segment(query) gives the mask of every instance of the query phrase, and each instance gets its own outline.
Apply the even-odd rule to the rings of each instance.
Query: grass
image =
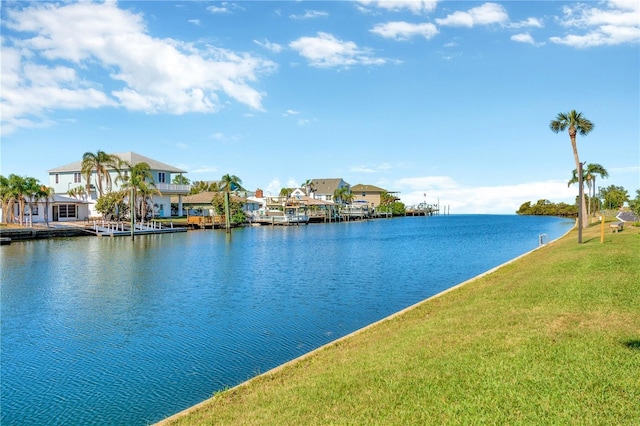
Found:
[[[325,347],[303,358],[260,376],[240,386],[221,392],[186,414],[168,419],[169,425],[216,424],[344,425],[415,424],[493,424],[640,425],[640,234],[637,227],[613,234],[607,228],[604,243],[600,243],[599,225],[583,230],[583,244],[578,245],[576,231],[500,269]]]

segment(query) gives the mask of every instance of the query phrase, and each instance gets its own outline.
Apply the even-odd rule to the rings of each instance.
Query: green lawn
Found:
[[[640,233],[638,228],[627,228],[616,235],[607,229],[604,243],[600,242],[599,225],[584,230],[583,244],[578,245],[576,231],[496,271],[337,342],[235,388],[218,394],[186,415],[172,418],[167,424],[369,425],[482,424],[640,425]]]

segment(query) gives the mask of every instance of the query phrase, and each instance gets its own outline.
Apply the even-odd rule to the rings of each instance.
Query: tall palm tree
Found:
[[[99,150],[95,153],[89,152],[85,152],[82,159],[81,172],[86,181],[87,193],[90,193],[91,179],[92,174],[95,172],[96,176],[96,186],[99,198],[103,196],[103,182],[105,183],[108,191],[109,192],[111,188],[111,177],[108,171],[111,169],[119,171],[122,164],[122,160],[118,156],[106,153],[103,151]]]
[[[242,180],[238,177],[234,175],[224,174],[220,180],[219,189],[222,191],[227,192],[238,191],[242,191],[246,190],[242,187]]]
[[[226,232],[229,233],[231,228],[230,215],[230,192],[232,191],[245,190],[242,186],[242,181],[238,176],[226,174],[222,176],[219,185],[219,189],[224,192],[225,216],[225,222]]]
[[[8,223],[9,213],[9,205],[11,200],[13,200],[13,196],[9,182],[9,180],[7,177],[0,175],[0,199],[2,214],[2,223]]]
[[[550,122],[550,129],[555,133],[567,130],[569,135],[573,152],[576,168],[576,170],[580,170],[581,166],[578,154],[576,139],[576,135],[579,133],[583,136],[587,135],[594,129],[594,124],[580,113],[572,110],[568,113],[558,113],[556,119]],[[586,213],[586,209],[584,197],[584,193],[580,187],[582,196],[579,201],[580,205],[579,207],[582,217],[581,227],[585,227],[588,223],[588,219]]]
[[[586,177],[589,188],[591,192],[590,199],[595,199],[596,195],[596,176],[598,175],[602,178],[606,178],[609,176],[607,171],[602,165],[598,164],[587,164],[586,169]],[[589,203],[589,207],[592,205]],[[595,214],[595,208],[594,210],[594,216]]]

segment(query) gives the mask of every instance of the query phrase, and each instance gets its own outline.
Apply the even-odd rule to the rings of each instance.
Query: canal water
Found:
[[[223,231],[190,231],[185,233],[112,238],[89,237],[19,242],[0,248],[1,356],[1,425],[143,425],[155,422],[210,397],[214,392],[235,385],[466,280],[539,246],[540,233],[554,240],[572,227],[573,220],[543,217],[476,215],[427,216],[287,227],[253,227]]]

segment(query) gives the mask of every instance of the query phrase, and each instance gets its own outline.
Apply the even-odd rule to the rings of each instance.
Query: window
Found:
[[[32,216],[38,216],[39,214],[39,209],[37,205],[33,205],[35,206],[30,206],[30,211]]]
[[[166,183],[166,176],[165,172],[158,172],[158,183]]]
[[[55,183],[58,184],[59,182],[59,175],[57,172],[55,175]]]
[[[59,205],[59,218],[77,218],[77,209],[75,204],[63,204]]]
[[[81,183],[81,173],[79,172],[74,172],[74,183]]]

